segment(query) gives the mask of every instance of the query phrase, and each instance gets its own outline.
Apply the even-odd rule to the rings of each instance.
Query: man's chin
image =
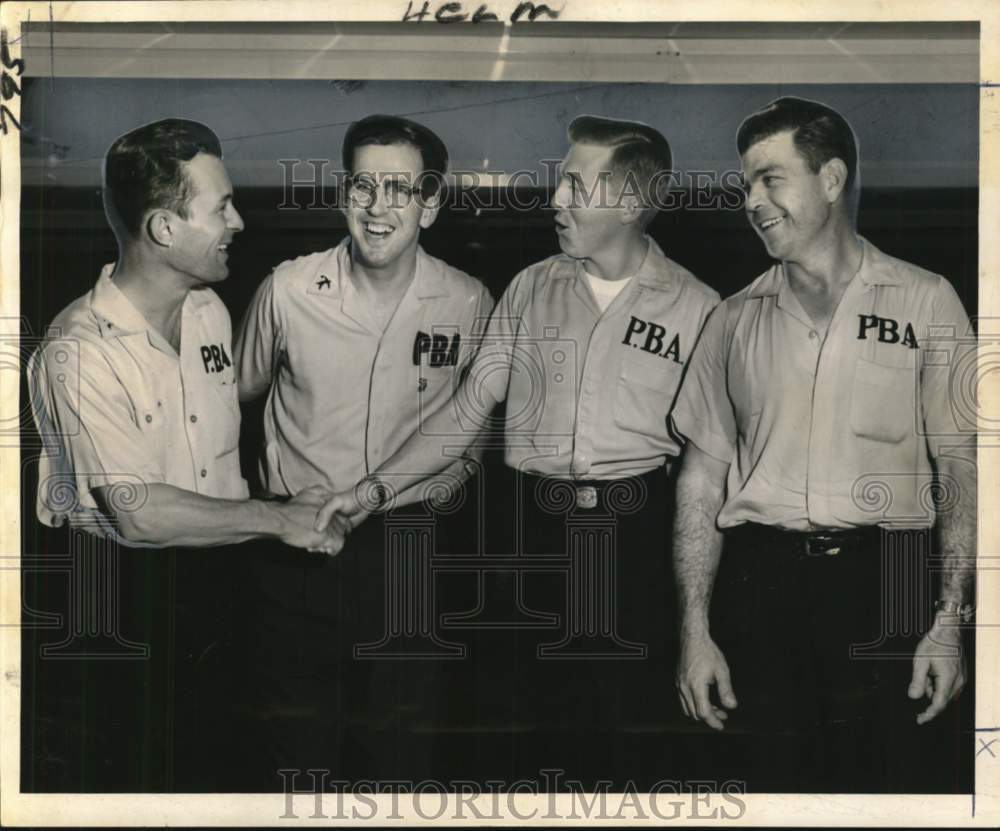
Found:
[[[557,238],[560,249],[562,253],[572,258],[578,258],[574,251],[573,246],[564,240],[562,236],[558,236]]]

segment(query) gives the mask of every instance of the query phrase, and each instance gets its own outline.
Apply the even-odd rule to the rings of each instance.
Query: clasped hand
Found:
[[[362,509],[352,489],[335,494],[323,486],[316,485],[303,489],[290,500],[280,505],[278,509],[283,521],[280,537],[287,545],[332,555],[338,554],[343,548],[349,533],[367,517],[367,512]]]

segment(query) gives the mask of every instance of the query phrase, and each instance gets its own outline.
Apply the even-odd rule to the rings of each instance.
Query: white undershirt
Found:
[[[631,281],[632,277],[613,281],[604,279],[597,277],[584,269],[590,287],[596,301],[602,312],[606,310],[611,303],[618,295]]]

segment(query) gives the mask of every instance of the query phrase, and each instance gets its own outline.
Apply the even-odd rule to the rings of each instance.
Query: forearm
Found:
[[[936,460],[938,475],[950,479],[958,494],[955,504],[940,512],[938,519],[938,538],[941,562],[941,586],[939,596],[941,600],[961,605],[973,602],[977,548],[977,485],[975,447],[965,449],[961,455],[943,457]]]
[[[372,473],[398,494],[443,472],[459,474],[466,458],[475,458],[480,455],[474,447],[487,430],[494,402],[488,407],[470,403],[464,384],[454,398],[425,419],[418,430],[414,432],[392,456],[381,464]]]
[[[673,545],[674,563],[677,585],[679,613],[683,635],[707,634],[709,626],[708,617],[711,594],[722,550],[723,536],[716,526],[716,519],[723,502],[723,484],[717,470],[713,473],[691,456],[695,449],[688,446],[677,486],[677,502]]]
[[[279,505],[256,500],[231,500],[208,497],[167,484],[149,484],[144,502],[135,509],[126,510],[111,504],[107,509],[116,518],[120,534],[130,542],[156,546],[171,545],[187,547],[206,547],[236,543],[255,538],[279,536],[284,523]]]

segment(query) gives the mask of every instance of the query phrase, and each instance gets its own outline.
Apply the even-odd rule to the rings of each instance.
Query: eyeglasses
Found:
[[[369,176],[352,176],[348,178],[348,191],[351,201],[359,207],[367,209],[374,204],[379,187],[378,181]],[[387,206],[391,208],[404,208],[409,205],[417,191],[402,179],[385,177],[382,180],[382,188]]]

